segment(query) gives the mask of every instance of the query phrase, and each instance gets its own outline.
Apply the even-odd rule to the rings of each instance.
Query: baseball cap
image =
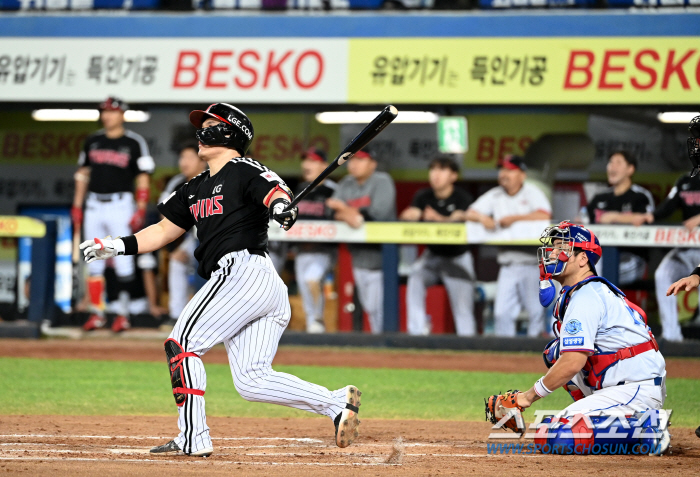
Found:
[[[356,153],[355,153],[353,157],[361,159],[365,158],[374,159],[371,154],[367,148],[362,149]]]
[[[129,109],[129,105],[119,98],[115,97],[109,97],[99,105],[99,111],[118,111],[116,110],[125,111]]]
[[[524,160],[521,156],[513,155],[507,155],[498,161],[497,166],[499,168],[505,168],[510,170],[514,170],[518,169],[522,171],[527,171],[527,167]]]
[[[303,160],[307,159],[315,161],[323,162],[327,162],[327,158],[326,153],[322,150],[318,148],[310,148],[301,155]]]

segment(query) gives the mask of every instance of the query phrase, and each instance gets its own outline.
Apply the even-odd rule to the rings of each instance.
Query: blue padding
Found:
[[[94,0],[94,9],[124,9],[124,0]],[[159,8],[160,4],[160,0],[133,0],[131,8],[132,10],[155,9]]]
[[[349,0],[349,7],[352,9],[381,9],[384,3],[384,0]]]
[[[19,1],[15,0],[0,0],[0,9],[3,10],[18,10],[20,9],[20,5]]]
[[[391,37],[535,37],[698,36],[700,13],[694,12],[659,14],[628,14],[618,11],[613,13],[582,10],[564,10],[555,14],[503,12],[457,13],[425,15],[412,15],[383,13],[343,15],[300,16],[272,13],[257,15],[208,15],[136,13],[124,16],[59,14],[48,16],[39,13],[19,16],[10,15],[0,16],[0,37],[193,37],[298,37],[302,38]]]

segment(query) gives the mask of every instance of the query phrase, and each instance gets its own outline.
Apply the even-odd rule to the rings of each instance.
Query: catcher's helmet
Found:
[[[544,245],[538,248],[538,258],[542,276],[556,276],[563,272],[572,253],[575,248],[582,249],[587,256],[593,273],[597,275],[595,266],[603,253],[599,241],[593,232],[581,225],[573,224],[563,220],[557,225],[546,228],[540,238],[540,242]],[[559,250],[558,255],[554,258],[550,256],[555,249]],[[554,241],[560,241],[557,245]]]
[[[189,116],[190,122],[197,128],[196,137],[202,144],[222,146],[237,150],[241,155],[245,155],[254,137],[254,132],[252,124],[248,117],[239,109],[227,103],[216,103],[211,105],[205,110],[196,110],[191,112]],[[202,124],[209,117],[217,119],[222,122],[207,128],[202,128]]]
[[[116,97],[109,97],[100,104],[98,109],[101,111],[112,111],[119,110],[123,112],[128,110],[129,108],[128,104],[121,99]]]
[[[700,170],[700,116],[696,116],[689,122],[689,132],[690,136],[687,140],[688,154],[693,168],[691,172],[691,177],[696,176]]]

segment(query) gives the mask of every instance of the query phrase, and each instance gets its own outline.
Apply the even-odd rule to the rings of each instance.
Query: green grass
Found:
[[[131,415],[172,415],[176,413],[167,369],[165,363],[70,360],[47,360],[23,358],[0,358],[0,376],[4,379],[0,414]],[[278,366],[275,370],[290,373],[333,390],[352,383],[363,390],[363,415],[369,418],[451,420],[483,420],[484,396],[509,389],[528,389],[540,375],[528,373],[515,374],[503,373],[393,369],[364,369],[306,366]],[[248,402],[240,398],[233,385],[229,367],[225,365],[208,364],[207,413],[212,416],[248,417],[311,417],[315,415],[281,406]],[[695,401],[686,397],[700,395],[700,380],[684,379],[668,379],[668,397],[665,408],[674,410],[673,421],[675,426],[694,427],[700,423],[700,412]],[[545,400],[539,401],[534,408],[542,409],[562,409],[572,401],[563,390],[557,390]],[[524,418],[531,421],[531,411]]]

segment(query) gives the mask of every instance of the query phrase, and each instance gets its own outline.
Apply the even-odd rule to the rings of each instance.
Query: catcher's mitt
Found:
[[[522,413],[523,408],[517,404],[517,398],[518,390],[509,391],[504,395],[494,395],[484,400],[485,402],[485,410],[486,420],[494,424],[498,424],[501,419],[508,414],[509,410],[516,409]],[[515,416],[507,420],[502,426],[516,432],[520,432],[522,428],[519,428],[518,423]],[[520,422],[522,427],[522,418],[519,418]]]

